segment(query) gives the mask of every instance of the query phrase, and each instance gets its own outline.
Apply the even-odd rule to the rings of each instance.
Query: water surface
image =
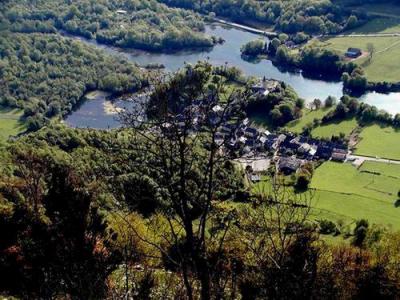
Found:
[[[323,100],[329,96],[333,96],[339,99],[343,94],[343,84],[338,81],[328,81],[321,79],[313,79],[305,77],[299,72],[282,71],[267,60],[263,60],[256,62],[250,62],[242,59],[240,53],[241,46],[250,41],[261,37],[259,35],[233,28],[216,25],[207,25],[206,34],[222,37],[226,42],[204,51],[183,51],[176,53],[157,53],[135,50],[128,50],[100,44],[93,40],[87,40],[83,38],[67,35],[68,36],[96,46],[113,55],[121,56],[140,65],[157,64],[163,64],[168,72],[173,72],[184,66],[185,63],[195,63],[202,60],[206,60],[215,65],[222,65],[235,66],[242,70],[245,75],[270,78],[283,81],[293,87],[300,97],[309,102],[316,98]],[[79,127],[88,127],[105,129],[119,127],[120,125],[115,115],[106,113],[104,109],[105,101],[104,97],[97,98],[84,104],[67,118],[66,122],[72,126]],[[400,93],[383,94],[374,92],[370,92],[362,96],[360,100],[385,110],[392,114],[400,113]],[[114,103],[118,108],[128,105],[121,100]]]

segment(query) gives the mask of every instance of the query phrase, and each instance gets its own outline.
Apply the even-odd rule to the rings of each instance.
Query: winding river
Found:
[[[182,67],[185,63],[195,63],[200,60],[208,59],[212,64],[221,65],[235,66],[239,68],[247,75],[270,78],[283,81],[292,86],[300,96],[307,101],[311,101],[316,98],[325,99],[329,96],[333,96],[339,99],[343,94],[343,86],[341,82],[337,81],[327,81],[320,79],[312,79],[304,77],[301,73],[296,73],[280,70],[268,60],[262,60],[255,62],[250,62],[242,59],[240,53],[240,47],[244,44],[259,37],[259,35],[234,28],[219,26],[221,25],[208,25],[206,28],[206,34],[222,37],[226,42],[216,46],[208,51],[184,51],[177,53],[154,53],[143,51],[122,49],[99,44],[95,41],[77,37],[71,37],[100,48],[113,55],[121,55],[132,61],[142,65],[152,64],[156,63],[165,65],[166,71],[175,71]],[[73,113],[67,118],[66,122],[72,126],[78,127],[111,128],[119,126],[119,124],[115,119],[111,122],[102,121],[101,107],[104,107],[105,99],[99,97],[91,101],[90,107],[83,105],[80,109]],[[377,93],[367,93],[360,98],[360,100],[386,110],[392,114],[400,113],[400,93],[383,94]],[[99,126],[96,126],[96,121],[92,120],[89,124],[76,116],[84,108],[87,115],[91,109],[96,112]],[[85,114],[81,116],[85,119]],[[107,115],[105,111],[103,115]]]

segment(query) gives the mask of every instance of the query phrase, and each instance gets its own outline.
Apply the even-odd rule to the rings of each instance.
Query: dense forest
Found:
[[[312,0],[290,1],[266,1],[246,0],[242,1],[230,0],[208,0],[204,1],[200,0],[193,1],[189,0],[159,0],[169,5],[192,9],[204,13],[213,13],[219,16],[226,17],[239,22],[251,22],[256,21],[262,24],[273,26],[277,30],[289,33],[305,32],[309,34],[318,34],[337,33],[357,26],[366,21],[366,16],[359,13],[348,11],[344,6],[335,4],[328,0]]]
[[[103,52],[67,38],[63,38],[57,35],[29,34],[22,34],[2,31],[0,38],[0,73],[3,81],[0,87],[0,104],[9,107],[15,107],[23,109],[30,129],[40,128],[50,118],[56,116],[62,116],[68,113],[81,101],[83,96],[87,91],[99,89],[114,93],[134,91],[140,88],[145,83],[143,79],[139,68],[123,59],[110,56]]]
[[[114,0],[92,1],[87,0],[79,1],[56,0],[52,1],[38,0],[40,1],[17,0],[15,1],[6,1],[1,8],[2,17],[8,22],[12,31],[28,33],[32,32],[53,33],[58,30],[62,30],[72,34],[91,39],[96,39],[98,42],[123,47],[159,51],[164,51],[188,48],[209,47],[213,46],[216,40],[203,34],[204,26],[202,19],[197,15],[187,10],[169,8],[153,0],[144,0],[126,1]]]
[[[272,167],[267,176],[274,178],[274,193],[266,199],[264,193],[256,193],[250,198],[242,181],[242,174],[219,152],[214,133],[223,121],[231,124],[243,118],[238,100],[247,101],[247,92],[239,89],[227,94],[219,75],[207,63],[184,69],[171,81],[158,83],[152,96],[162,108],[148,122],[137,124],[134,112],[127,113],[125,120],[130,128],[114,131],[74,130],[58,125],[29,134],[1,151],[2,163],[0,170],[0,224],[5,233],[0,238],[0,293],[6,297],[13,296],[23,299],[48,299],[59,297],[78,299],[198,299],[230,298],[235,299],[384,299],[397,299],[400,294],[400,273],[398,267],[400,235],[357,219],[348,244],[332,246],[321,238],[321,234],[335,234],[341,229],[327,220],[311,221],[309,207],[313,200],[312,193],[297,194],[286,187]],[[202,110],[211,112],[218,100],[224,100],[223,116],[215,123],[207,118],[199,120],[201,134],[193,136],[191,129],[194,125],[190,108],[201,100]],[[179,90],[183,92],[177,98],[170,95]]]

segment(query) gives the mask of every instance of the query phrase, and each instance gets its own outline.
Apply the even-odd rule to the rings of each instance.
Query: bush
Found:
[[[319,232],[322,234],[329,235],[333,234],[337,235],[340,234],[340,230],[338,228],[335,223],[329,220],[324,219],[319,221]]]

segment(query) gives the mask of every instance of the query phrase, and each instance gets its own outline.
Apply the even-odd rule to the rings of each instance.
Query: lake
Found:
[[[267,60],[263,60],[255,62],[250,62],[242,59],[240,53],[240,47],[249,41],[260,38],[260,35],[233,28],[217,25],[208,25],[206,28],[206,34],[222,37],[226,42],[206,51],[184,51],[176,53],[157,53],[135,50],[129,50],[112,47],[100,44],[93,40],[88,40],[78,37],[72,37],[102,49],[113,55],[123,56],[129,60],[137,63],[140,65],[146,65],[155,63],[164,65],[167,71],[172,72],[177,70],[182,67],[185,63],[195,63],[198,61],[208,59],[211,64],[218,65],[222,65],[235,66],[242,70],[245,75],[270,78],[283,81],[293,87],[300,97],[304,98],[308,103],[316,98],[323,100],[329,96],[333,96],[339,99],[343,94],[343,84],[338,81],[328,81],[320,79],[313,79],[304,77],[301,73],[283,71],[273,65],[271,61]],[[113,128],[119,126],[119,122],[115,120],[115,116],[104,114],[104,120],[96,122],[93,117],[100,120],[104,105],[103,100],[96,99],[89,104],[85,103],[80,109],[68,117],[70,126],[83,127],[78,125],[84,124],[94,128]],[[383,94],[377,93],[368,93],[359,100],[386,110],[392,114],[400,113],[400,93]],[[92,118],[91,121],[80,121],[84,117]]]
[[[86,97],[86,101],[75,111],[66,117],[65,122],[69,126],[77,128],[89,128],[104,129],[117,128],[122,125],[119,121],[118,114],[121,110],[127,109],[131,109],[135,106],[133,102],[126,101],[119,99],[114,100],[110,99],[110,94],[100,91],[95,91],[87,94]]]

